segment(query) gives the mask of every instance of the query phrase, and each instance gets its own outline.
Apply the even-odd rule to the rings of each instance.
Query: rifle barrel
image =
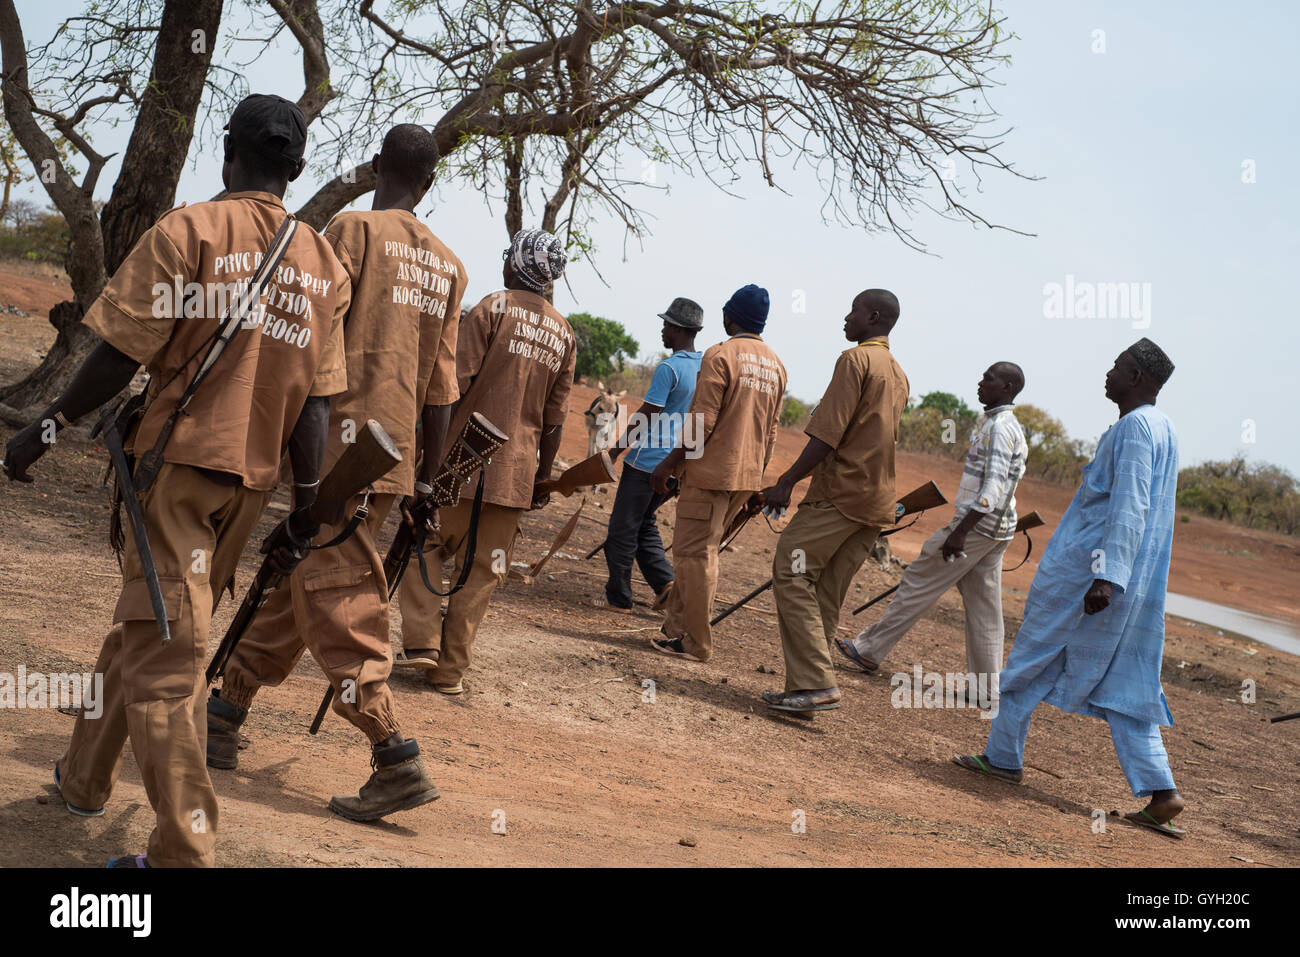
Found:
[[[773,583],[772,579],[768,579],[766,582],[756,588],[743,598],[729,606],[712,619],[710,623],[711,626],[716,625],[735,611],[766,590],[771,587]]]
[[[270,556],[264,560],[210,662],[206,671],[206,681],[209,686],[223,674],[226,666],[236,644],[242,636],[262,602],[265,592],[279,586],[281,576],[269,569]]]
[[[896,585],[871,599],[855,610],[852,614],[856,615],[860,613],[878,602],[891,595],[899,589],[900,585]]]

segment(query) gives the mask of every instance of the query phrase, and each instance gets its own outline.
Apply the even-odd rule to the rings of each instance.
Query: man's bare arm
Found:
[[[10,479],[23,482],[33,481],[26,470],[48,451],[50,443],[46,441],[48,422],[60,422],[59,415],[69,423],[105,404],[128,385],[141,364],[106,342],[100,342],[87,357],[64,393],[32,422],[13,436],[4,450],[5,472]]]
[[[833,447],[820,439],[810,436],[804,448],[796,460],[772,487],[762,490],[763,503],[775,511],[787,508],[795,485],[806,476],[833,451]]]
[[[290,438],[288,450],[294,485],[294,508],[310,505],[315,501],[320,479],[320,469],[327,440],[331,404],[328,396],[308,396]]]

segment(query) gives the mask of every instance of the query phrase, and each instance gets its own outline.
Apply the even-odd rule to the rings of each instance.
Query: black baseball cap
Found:
[[[302,160],[305,152],[307,125],[303,115],[295,103],[276,95],[251,94],[239,102],[225,127],[229,133],[232,145],[242,149],[250,150],[270,160],[296,165]]]

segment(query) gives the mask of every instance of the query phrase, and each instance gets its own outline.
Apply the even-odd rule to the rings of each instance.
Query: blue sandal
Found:
[[[875,675],[879,669],[878,665],[873,664],[862,657],[851,643],[841,638],[835,637],[835,644],[841,654],[855,664],[864,673],[868,675]]]
[[[95,817],[102,816],[105,812],[104,806],[94,810],[80,808],[69,803],[65,799],[64,803],[67,810],[75,815],[85,817]],[[62,798],[61,782],[57,762],[54,768],[54,782]]]

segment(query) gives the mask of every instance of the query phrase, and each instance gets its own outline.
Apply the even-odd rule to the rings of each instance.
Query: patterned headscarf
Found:
[[[521,282],[531,290],[540,293],[551,283],[561,276],[567,263],[563,246],[557,237],[542,229],[520,230],[515,234],[505,256],[511,263],[515,274]]]

